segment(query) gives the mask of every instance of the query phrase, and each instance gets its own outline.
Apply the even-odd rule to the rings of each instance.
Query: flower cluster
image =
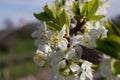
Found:
[[[69,77],[76,77],[77,79],[81,78],[79,79],[85,80],[87,76],[91,80],[92,80],[92,68],[91,70],[92,63],[89,62],[81,59],[80,58],[82,54],[82,50],[80,46],[76,44],[78,44],[79,43],[77,39],[72,41],[71,47],[68,48],[68,41],[65,37],[66,31],[66,26],[65,24],[60,32],[55,32],[51,30],[47,29],[46,25],[45,23],[41,23],[41,25],[38,29],[40,30],[32,32],[32,37],[37,37],[37,41],[36,39],[35,43],[38,48],[35,55],[34,60],[37,65],[41,67],[47,67],[49,66],[51,68],[52,72],[51,74],[55,76],[52,76],[52,80],[58,80],[58,78],[61,79],[59,80],[64,79],[62,80],[67,79],[69,80]],[[76,52],[80,52],[77,54],[79,55],[78,57]],[[78,75],[82,74],[81,75],[81,76]]]
[[[105,15],[107,7],[106,3],[108,3],[107,1],[99,0],[65,0],[61,1],[56,1],[56,5],[54,5],[53,9],[49,9],[48,6],[45,6],[44,10],[46,11],[39,14],[35,14],[35,15],[37,18],[37,19],[41,20],[40,25],[38,28],[38,30],[33,32],[31,36],[38,39],[34,42],[37,47],[38,48],[35,54],[34,60],[37,65],[41,67],[49,67],[51,70],[50,74],[51,76],[51,80],[87,80],[85,79],[93,80],[93,76],[92,71],[93,73],[92,65],[94,65],[90,62],[86,60],[82,59],[83,52],[82,49],[81,45],[86,47],[89,48],[95,48],[96,46],[96,41],[101,38],[106,38],[107,36],[107,29],[104,27],[102,18],[105,17],[102,15]],[[44,16],[44,18],[40,18],[43,16]],[[97,4],[102,3],[99,5]],[[95,5],[96,8],[94,8]],[[101,11],[102,9],[102,13]]]

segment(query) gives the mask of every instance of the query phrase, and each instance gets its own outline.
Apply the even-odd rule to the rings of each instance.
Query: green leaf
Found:
[[[82,15],[86,17],[88,11],[87,6],[88,8],[88,2],[84,2],[86,3],[83,3],[82,7],[81,14]]]
[[[80,15],[76,15],[73,17],[77,20],[82,19],[84,17]]]
[[[57,4],[56,6],[55,4],[56,14],[59,15],[63,9],[64,5],[65,4],[61,1],[60,0]]]
[[[52,10],[54,14],[57,14],[57,7],[54,3],[52,6]]]
[[[88,17],[88,20],[97,20],[101,19],[105,17],[104,15],[94,15],[96,16],[92,16]]]
[[[38,20],[45,21],[50,21],[52,19],[44,12],[42,12],[38,14],[34,13],[34,15]]]
[[[80,7],[79,3],[73,2],[72,9],[75,15],[80,15]]]
[[[66,11],[66,36],[69,37],[70,31],[69,33],[70,29],[70,16]]]
[[[120,28],[117,27],[119,26],[116,26],[111,20],[107,20],[109,21],[104,22],[104,25],[107,27],[108,31],[108,36],[112,34],[112,35],[116,35],[120,37]]]
[[[99,6],[99,1],[97,0],[93,0],[89,2],[88,1],[87,8],[88,12],[87,15],[87,19],[90,19],[93,15],[94,17],[94,15],[97,10]]]
[[[98,40],[97,43],[97,48],[96,49],[101,51],[110,56],[114,58],[120,59],[120,37],[114,35],[110,35],[109,37],[108,35],[108,38],[102,40]]]
[[[64,9],[59,16],[59,21],[61,26],[63,26],[66,22],[66,13]]]
[[[120,74],[120,61],[116,61],[118,62],[115,62],[113,66],[114,70],[114,74]]]
[[[66,11],[66,24],[69,28],[70,26],[70,16]]]
[[[109,23],[111,26],[116,35],[118,35],[120,38],[120,28],[117,27],[119,26],[116,26],[113,22],[109,20]]]
[[[62,25],[67,24],[69,27],[70,23],[70,18],[68,14],[64,9],[59,16],[58,18],[59,20],[59,25],[64,26]]]
[[[95,13],[97,10],[99,6],[99,1],[97,0],[93,0],[89,2],[88,5],[88,13],[95,14]]]
[[[48,5],[45,5],[44,8],[45,13],[50,17],[52,18],[56,18],[56,16],[54,12],[53,13],[52,9],[49,8]]]
[[[61,26],[55,23],[51,22],[46,22],[46,23],[50,30],[51,29],[57,31],[59,31],[63,28]]]
[[[108,36],[111,35],[116,35],[116,33],[113,28],[113,27],[109,21],[106,21],[105,20],[104,25],[108,30],[108,34],[107,32]]]

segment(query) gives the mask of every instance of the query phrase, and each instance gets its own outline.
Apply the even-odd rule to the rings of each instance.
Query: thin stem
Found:
[[[69,37],[70,32],[69,29],[70,31],[69,27],[70,26],[67,26],[66,31],[66,37]]]

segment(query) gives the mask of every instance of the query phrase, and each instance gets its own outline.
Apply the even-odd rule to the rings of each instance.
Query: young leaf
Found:
[[[120,74],[120,61],[116,61],[118,62],[115,62],[113,66],[114,68],[114,73],[116,74]]]
[[[113,22],[109,20],[109,23],[116,34],[116,35],[120,36],[120,28],[119,28],[113,23],[111,23]]]
[[[59,19],[59,23],[62,27],[64,24],[67,24],[68,27],[70,24],[70,18],[66,11],[64,9],[58,17]]]
[[[57,31],[59,31],[63,28],[61,26],[55,23],[50,22],[46,22],[46,23],[50,30],[51,29]]]
[[[97,15],[93,16],[89,16],[88,19],[89,20],[97,20],[101,19],[105,17],[104,15]]]
[[[82,7],[81,14],[82,15],[86,17],[86,15],[88,11],[87,6],[88,8],[88,2],[84,2],[86,3],[83,3]]]
[[[59,21],[61,26],[63,26],[66,22],[66,13],[64,9],[59,16]]]
[[[95,13],[97,10],[99,6],[99,1],[97,0],[93,0],[89,2],[88,5],[88,13],[95,14]]]
[[[97,48],[96,49],[101,51],[110,56],[114,58],[120,59],[120,37],[113,35],[109,36],[108,37],[108,38],[102,40],[98,40],[97,43]]]
[[[99,1],[97,0],[93,0],[89,2],[88,1],[88,6],[87,7],[88,11],[87,15],[87,19],[93,17],[91,16],[95,16],[94,15],[97,10],[99,6]]]
[[[70,16],[66,11],[66,24],[69,28],[70,26]]]
[[[47,6],[49,5],[45,5],[44,10],[47,15],[52,18],[56,18],[56,16],[54,12]]]
[[[42,12],[38,14],[34,13],[34,15],[38,20],[45,21],[50,21],[52,19],[44,12]]]
[[[80,15],[80,7],[79,3],[73,2],[72,9],[75,15]]]
[[[70,32],[70,17],[68,13],[66,11],[66,36],[68,37],[70,33],[69,30]]]
[[[107,20],[109,21],[104,22],[104,25],[107,27],[108,31],[108,36],[112,34],[113,35],[115,35],[120,36],[120,28],[118,28],[111,20]]]
[[[82,19],[84,17],[80,15],[76,15],[73,17],[77,20]]]

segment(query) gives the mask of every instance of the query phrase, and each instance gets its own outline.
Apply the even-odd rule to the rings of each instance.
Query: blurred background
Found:
[[[36,28],[39,24],[39,20],[38,22],[33,15],[34,12],[38,12],[42,11],[43,6],[47,3],[51,6],[52,0],[0,0],[0,80],[48,80],[48,78],[44,78],[43,74],[47,74],[47,71],[43,70],[41,70],[37,67],[33,61],[33,57],[36,50],[36,48],[34,45],[34,40],[31,36],[32,31],[36,30]],[[110,0],[110,7],[106,16],[107,18],[111,18],[114,23],[115,24],[120,27],[120,9],[119,11],[120,4],[120,0]]]

